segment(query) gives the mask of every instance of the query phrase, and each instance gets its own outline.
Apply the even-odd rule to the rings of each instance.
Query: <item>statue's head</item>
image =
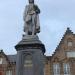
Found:
[[[34,3],[34,0],[29,0],[29,3]]]

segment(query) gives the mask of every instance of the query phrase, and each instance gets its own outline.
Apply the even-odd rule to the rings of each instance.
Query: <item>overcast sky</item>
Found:
[[[70,28],[75,34],[75,0],[35,0],[35,2],[39,7],[41,11],[40,18],[40,22],[41,30],[40,34],[38,34],[41,41],[45,44],[46,50],[46,55],[51,55],[53,53],[60,41],[67,28],[67,27],[71,27]],[[23,19],[23,15],[24,9],[26,5],[27,3],[28,5],[28,0],[0,0],[0,49],[3,49],[6,54],[15,54],[16,52],[15,48],[13,47],[22,39],[23,29],[24,24]]]

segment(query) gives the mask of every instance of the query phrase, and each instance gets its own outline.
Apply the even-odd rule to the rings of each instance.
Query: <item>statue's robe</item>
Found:
[[[31,5],[27,5],[25,9],[24,16],[24,22],[25,20],[24,29],[24,33],[25,31],[28,35],[28,32],[34,33],[35,34],[40,32],[40,26],[39,17],[39,13],[34,13],[35,11],[33,10]],[[35,14],[29,14],[30,12],[31,12]],[[38,11],[38,10],[37,9],[37,11]]]

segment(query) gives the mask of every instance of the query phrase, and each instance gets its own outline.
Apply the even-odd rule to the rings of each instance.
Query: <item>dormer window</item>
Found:
[[[73,46],[73,42],[72,39],[69,38],[67,41],[68,47],[69,47]]]
[[[0,64],[2,64],[3,59],[1,57],[0,60]]]
[[[69,41],[68,43],[68,47],[72,46],[72,41]]]

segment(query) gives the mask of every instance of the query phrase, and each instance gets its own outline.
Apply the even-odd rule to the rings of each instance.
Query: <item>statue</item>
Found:
[[[34,0],[29,0],[29,5],[26,5],[26,6],[23,18],[24,20],[24,32],[28,35],[37,35],[35,34],[40,32],[40,28],[39,19],[40,10],[37,5],[34,4]]]

